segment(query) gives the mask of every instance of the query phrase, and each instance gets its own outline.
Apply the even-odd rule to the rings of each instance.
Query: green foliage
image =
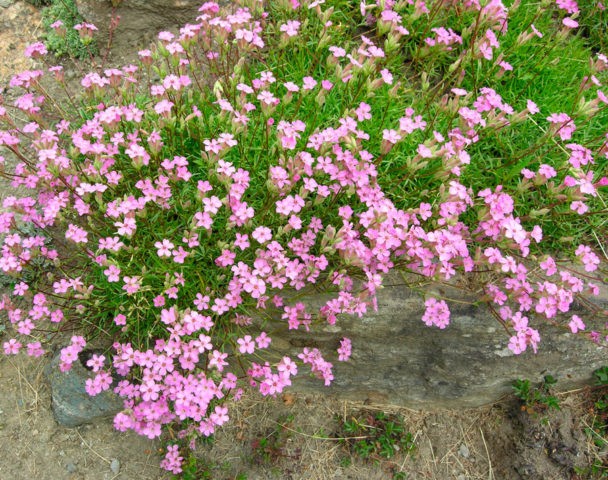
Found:
[[[340,434],[343,438],[343,442],[349,452],[354,453],[364,459],[391,458],[400,452],[407,454],[412,453],[415,448],[412,434],[407,431],[400,416],[378,412],[374,414],[370,412],[360,412],[359,414],[342,421],[340,418],[341,430]]]
[[[590,466],[582,467],[574,467],[574,471],[581,478],[593,480],[604,480],[608,478],[608,469],[603,463],[600,459],[595,459]]]
[[[588,46],[595,51],[600,52],[605,52],[608,47],[608,37],[605,32],[608,32],[608,11],[604,8],[599,8],[599,2],[592,0],[578,0],[579,7],[581,8],[581,15],[577,20],[580,25],[579,34]]]
[[[427,15],[422,15],[405,23],[410,34],[403,39],[400,54],[387,56],[387,69],[401,74],[405,88],[399,91],[400,105],[408,105],[430,120],[427,130],[443,131],[453,125],[458,116],[445,105],[453,88],[459,88],[476,95],[482,87],[494,89],[505,101],[516,109],[521,108],[529,98],[541,108],[539,114],[513,128],[487,128],[481,140],[468,148],[472,160],[460,177],[477,192],[483,188],[503,185],[506,190],[518,189],[522,183],[521,171],[524,167],[536,172],[542,163],[560,170],[568,152],[548,135],[547,114],[554,112],[566,112],[581,126],[572,139],[593,149],[601,146],[608,121],[608,110],[604,108],[592,116],[582,106],[593,98],[588,79],[591,75],[589,59],[599,52],[605,52],[608,23],[608,11],[599,10],[595,1],[588,0],[579,2],[581,8],[580,31],[575,35],[564,36],[556,26],[555,9],[538,7],[536,2],[510,2],[509,28],[500,38],[502,49],[501,57],[512,65],[513,71],[501,72],[497,60],[491,62],[475,60],[465,64],[460,77],[460,55],[470,46],[477,34],[471,31],[476,22],[460,8],[460,2],[447,2]],[[528,227],[537,224],[543,228],[545,243],[554,251],[562,251],[564,244],[585,243],[603,247],[602,239],[608,238],[605,199],[600,195],[589,200],[591,215],[577,215],[552,188],[534,188],[520,191],[516,198],[515,211]],[[434,204],[433,194],[443,181],[438,174],[438,162],[429,160],[424,167],[414,172],[407,164],[421,137],[416,132],[391,150],[391,158],[383,158],[379,165],[379,181],[401,209],[416,206],[422,201]],[[421,47],[433,27],[449,26],[463,35],[463,44],[441,54]],[[374,33],[354,21],[359,15],[353,14],[344,18],[345,36],[370,35]],[[378,125],[380,131],[395,124],[402,111],[394,101],[394,109],[387,109]],[[598,155],[594,169],[599,172],[608,169],[608,159]],[[389,88],[375,91],[377,98],[393,100]],[[543,33],[542,39],[535,36],[524,41],[533,26]],[[334,2],[338,7],[343,8],[342,2]],[[404,16],[410,10],[403,6]],[[476,218],[470,217],[466,222],[474,222]]]
[[[522,409],[531,414],[541,413],[551,409],[556,410],[560,410],[559,401],[551,392],[557,381],[552,375],[546,375],[538,387],[533,387],[528,379],[518,379],[513,384],[514,395],[523,402]]]
[[[596,380],[596,385],[601,386],[608,386],[608,366],[604,366],[594,371],[593,373]]]
[[[49,51],[53,53],[58,57],[66,56],[77,59],[84,59],[95,53],[97,49],[94,42],[87,45],[80,37],[78,32],[73,27],[84,20],[78,11],[74,0],[52,0],[47,8],[44,8],[41,13],[42,17],[42,22],[45,33],[45,43]],[[62,21],[65,32],[62,36],[58,32],[50,26],[58,20]]]
[[[470,166],[462,167],[462,184],[469,187],[474,197],[480,190],[501,185],[513,196],[515,212],[527,229],[538,223],[555,248],[561,242],[593,241],[608,237],[602,193],[589,199],[590,214],[582,217],[572,213],[566,193],[555,189],[554,182],[522,185],[521,168],[537,170],[541,162],[559,170],[559,180],[570,171],[565,150],[555,139],[544,117],[551,112],[569,112],[579,127],[574,139],[597,150],[608,116],[606,108],[591,114],[580,83],[593,72],[587,65],[595,45],[574,34],[566,39],[556,27],[552,9],[515,8],[501,44],[514,68],[513,75],[500,73],[497,63],[474,58],[474,39],[478,25],[471,11],[461,10],[460,2],[447,2],[429,15],[408,15],[404,26],[412,33],[394,46],[384,31],[359,24],[356,2],[328,0],[326,4],[338,7],[324,18],[311,9],[300,10],[301,36],[292,40],[281,38],[278,27],[293,15],[293,9],[269,1],[267,41],[263,57],[239,53],[238,42],[200,56],[202,63],[186,62],[192,70],[178,68],[181,64],[161,41],[145,82],[142,77],[122,89],[88,89],[78,121],[87,122],[100,109],[117,102],[130,111],[141,108],[142,120],[134,133],[134,123],[125,118],[120,133],[130,135],[161,131],[151,164],[139,164],[119,149],[112,164],[125,180],[94,197],[99,206],[90,217],[91,226],[98,219],[102,238],[115,232],[104,211],[111,200],[141,195],[135,179],[157,176],[160,160],[178,155],[189,162],[193,181],[176,186],[167,205],[152,202],[139,212],[137,236],[125,235],[126,246],[105,260],[123,268],[123,278],[141,278],[143,287],[137,294],[126,291],[121,282],[108,280],[98,265],[73,275],[92,288],[70,299],[77,319],[142,350],[170,336],[154,301],[176,287],[178,274],[182,281],[177,309],[191,308],[197,295],[206,293],[218,300],[229,287],[230,277],[217,262],[223,251],[235,246],[229,213],[223,207],[214,220],[215,238],[210,235],[191,249],[191,260],[178,267],[155,254],[157,242],[189,235],[198,208],[195,182],[212,181],[215,192],[229,202],[228,179],[212,168],[215,159],[201,150],[201,145],[221,132],[235,132],[239,143],[221,157],[251,174],[251,187],[244,198],[258,216],[243,231],[264,225],[286,244],[297,235],[272,209],[278,193],[268,187],[268,167],[293,161],[270,126],[277,120],[304,120],[309,134],[334,125],[337,119],[350,117],[361,101],[369,101],[374,120],[365,126],[365,137],[345,137],[350,150],[373,152],[383,190],[399,209],[416,210],[423,201],[436,210],[447,198],[446,181],[453,166],[445,164],[433,150],[441,141],[416,131],[391,148],[383,139],[383,132],[397,126],[405,108],[411,107],[428,122],[426,131],[447,132],[465,125],[456,112],[484,87],[495,89],[522,115],[508,126],[494,116],[488,119],[488,128],[479,128],[480,141],[470,145]],[[364,412],[343,422],[340,435],[347,450],[367,460],[388,459],[413,452],[415,442],[398,415]],[[230,122],[226,113],[213,106],[221,100],[241,98],[236,89],[239,81],[247,86],[269,71],[281,80],[333,79],[316,94],[284,95],[277,105],[251,111],[250,128]],[[81,20],[73,0],[55,0],[43,14],[47,46],[54,54],[82,58],[92,52],[72,27]],[[328,227],[316,253],[323,253],[336,269],[358,266],[331,245],[336,238],[333,224],[341,225],[334,208],[355,202],[354,191],[340,188],[331,197],[319,196],[301,213],[304,225],[318,215]],[[369,61],[359,70],[343,66],[325,50],[332,42],[356,51],[362,34],[386,48],[382,61]],[[292,453],[285,448],[293,418],[289,418],[252,443],[253,461],[267,465]],[[164,78],[187,71],[198,87],[167,93],[172,102],[166,117],[152,111],[149,77]],[[528,379],[514,382],[515,393],[530,414],[560,407],[551,391],[556,379],[547,375],[541,385],[533,388]],[[218,313],[211,334],[219,351],[234,352],[242,324]],[[464,44],[434,51],[423,45],[432,28],[445,25],[462,34]],[[183,479],[217,478],[216,466],[189,456],[185,461]],[[488,213],[481,208],[464,212],[462,220],[473,232],[479,219]],[[518,41],[533,23],[545,33],[544,38]],[[543,112],[535,119],[524,111],[527,97],[539,104]],[[253,263],[256,251],[238,251],[237,262]],[[400,80],[381,80],[375,71],[385,67]],[[118,328],[112,317],[119,313],[129,318],[127,328]],[[90,159],[76,153],[73,160],[79,172]],[[250,297],[235,310],[240,314],[257,304]],[[64,23],[65,35],[49,27],[58,19]],[[590,32],[606,20],[587,18]],[[207,378],[219,384],[222,376],[211,368]],[[465,92],[467,99],[449,98],[455,88]],[[606,159],[597,158],[596,171],[606,171]],[[444,224],[429,216],[428,231]],[[90,260],[90,253],[84,249],[73,256]],[[414,152],[427,137],[424,156]],[[361,213],[365,202],[353,203],[355,214]],[[608,402],[605,397],[596,407],[605,412]],[[488,246],[471,235],[472,246]],[[606,73],[602,70],[597,81],[605,83]],[[344,83],[346,68],[354,71]],[[396,2],[405,10],[410,2]],[[189,114],[195,105],[200,116]],[[512,248],[509,241],[500,247]],[[334,27],[328,30],[330,16]]]
[[[173,477],[174,480],[247,480],[248,476],[244,473],[238,473],[234,475],[230,474],[231,466],[229,463],[219,464],[207,461],[190,453],[187,459],[182,466],[182,473]]]
[[[294,419],[294,415],[287,415],[284,419],[280,419],[277,423],[277,427],[267,432],[264,436],[254,439],[251,444],[252,448],[252,459],[253,463],[267,465],[272,465],[276,463],[279,458],[289,456],[285,449],[286,441],[290,437],[292,432],[290,426]],[[294,459],[294,454],[290,456]]]
[[[173,477],[176,480],[179,478],[185,480],[210,480],[213,478],[212,473],[207,464],[198,459],[194,455],[190,455],[186,462],[182,465],[183,471],[178,478],[178,476]]]
[[[608,453],[608,366],[604,366],[593,372],[596,382],[596,386],[592,391],[592,406],[590,409],[593,415],[590,426],[585,427],[585,432],[591,441],[595,448],[597,453],[591,464],[577,471],[583,478],[598,479],[608,479],[608,460],[605,455]]]
[[[42,7],[50,5],[52,2],[52,0],[26,0],[26,2],[36,7]]]

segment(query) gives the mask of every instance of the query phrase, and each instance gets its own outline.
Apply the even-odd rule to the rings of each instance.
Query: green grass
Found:
[[[561,24],[554,8],[539,9],[538,2],[523,0],[519,8],[509,13],[509,31],[499,38],[503,59],[511,64],[514,70],[497,77],[499,67],[489,60],[471,60],[464,64],[465,74],[462,79],[449,70],[473,36],[463,34],[464,44],[439,55],[414,55],[433,26],[448,25],[458,32],[464,32],[471,21],[470,15],[460,15],[457,7],[448,7],[434,16],[434,23],[428,24],[429,18],[424,16],[412,23],[411,34],[403,40],[401,50],[386,58],[385,63],[403,85],[395,90],[385,86],[375,89],[371,104],[375,120],[368,130],[372,138],[379,139],[382,128],[393,128],[407,106],[421,113],[432,128],[444,133],[455,125],[455,115],[446,115],[439,104],[442,96],[456,86],[474,94],[482,87],[492,88],[517,110],[525,108],[526,98],[534,101],[542,111],[532,119],[509,128],[482,131],[480,142],[468,147],[472,162],[463,171],[461,182],[476,191],[501,184],[509,192],[516,192],[521,179],[521,168],[536,170],[543,163],[555,167],[563,178],[568,155],[562,145],[569,142],[556,141],[545,134],[549,125],[545,119],[550,113],[565,112],[574,119],[578,128],[571,141],[595,150],[601,146],[608,124],[608,108],[600,105],[600,111],[590,118],[580,111],[580,102],[591,99],[589,92],[580,90],[583,78],[590,75],[589,58],[601,50],[601,35],[588,32],[598,32],[606,21],[606,14],[590,15],[588,2],[581,2],[583,28],[566,36],[560,34]],[[588,201],[590,215],[580,216],[570,210],[569,203],[546,187],[538,187],[516,197],[516,211],[528,229],[537,224],[543,228],[547,247],[559,253],[565,243],[585,243],[605,248],[601,239],[608,237],[608,209],[605,189]],[[400,143],[379,165],[379,181],[400,208],[416,207],[422,201],[433,202],[434,193],[442,181],[435,176],[439,164],[432,161],[421,171],[409,172],[404,165],[418,143],[429,135],[416,132]],[[264,65],[250,65],[250,71],[268,69],[284,73],[287,78],[300,78],[306,74],[322,79],[327,72],[325,59],[319,60],[319,52],[303,41],[290,49],[279,51],[269,45]],[[350,91],[344,94],[339,90],[329,96],[322,113],[312,101],[299,106],[298,115],[314,119],[313,128],[327,125],[356,105],[361,99]],[[386,38],[356,20],[359,16],[350,11],[343,1],[331,3],[346,14],[341,15],[343,35],[339,40],[343,44],[364,34],[381,46]],[[531,31],[531,23],[544,34],[543,38],[533,37],[526,42],[519,41],[520,36]],[[594,170],[601,173],[608,170],[608,159],[597,154]],[[373,152],[379,151],[379,140],[367,147]],[[608,81],[608,75],[604,72],[598,76],[600,81]],[[424,74],[430,86],[423,92]],[[368,91],[363,83],[358,91],[363,94]],[[548,206],[548,212],[540,215],[536,213]],[[303,35],[316,35],[312,28]]]

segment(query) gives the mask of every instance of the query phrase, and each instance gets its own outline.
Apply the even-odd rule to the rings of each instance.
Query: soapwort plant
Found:
[[[545,321],[605,343],[605,327],[569,313],[576,301],[591,308],[599,319],[603,311],[587,298],[599,293],[606,234],[606,166],[608,159],[607,58],[577,35],[580,8],[575,1],[529,2],[419,0],[346,2],[341,0],[247,0],[227,10],[212,1],[202,4],[197,19],[175,32],[160,32],[156,46],[139,51],[138,61],[120,68],[99,67],[82,76],[76,90],[38,42],[25,51],[40,67],[14,75],[0,105],[1,172],[21,194],[5,196],[0,214],[1,272],[13,282],[0,304],[11,326],[2,347],[6,354],[46,355],[48,340],[65,340],[59,368],[67,372],[91,341],[109,344],[85,362],[94,373],[85,386],[91,396],[111,389],[124,399],[124,410],[115,416],[114,427],[154,438],[169,430],[174,433],[161,466],[179,475],[188,449],[231,419],[226,400],[239,398],[246,387],[268,396],[278,395],[303,371],[330,386],[335,362],[348,361],[355,346],[344,336],[333,352],[305,346],[296,356],[273,351],[272,335],[277,325],[310,333],[346,314],[361,316],[375,307],[384,276],[397,269],[433,282],[470,285],[509,334],[501,338],[514,355],[537,350],[541,341],[538,327]],[[422,321],[430,327],[449,328],[450,312],[447,300],[427,293]],[[321,289],[330,295],[314,310],[304,294]],[[97,27],[85,22],[74,26],[86,43],[93,39]],[[49,266],[45,276],[24,274],[41,260]],[[600,2],[587,2],[586,9],[601,9]],[[585,12],[585,22],[600,18]]]

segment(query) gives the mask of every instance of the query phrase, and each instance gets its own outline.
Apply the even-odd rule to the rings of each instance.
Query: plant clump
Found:
[[[97,28],[93,25],[86,23],[80,14],[74,0],[54,0],[47,2],[39,2],[41,6],[46,5],[41,11],[42,23],[45,32],[44,36],[45,44],[49,51],[58,57],[66,56],[75,59],[86,59],[97,52],[96,42],[91,34]]]
[[[540,414],[550,409],[559,410],[560,408],[558,399],[553,393],[553,389],[558,381],[551,375],[546,375],[539,386],[533,387],[528,379],[519,379],[513,382],[513,387],[514,395],[522,402],[521,409],[529,414],[534,415]]]
[[[343,442],[349,452],[354,453],[367,460],[379,457],[390,459],[399,452],[407,454],[412,453],[415,447],[412,434],[406,430],[401,417],[381,412],[361,412],[356,415],[342,421],[342,428]]]
[[[30,195],[5,197],[0,215],[1,249],[0,270],[13,279],[11,291],[0,302],[11,326],[2,347],[6,354],[44,355],[49,331],[70,339],[61,350],[61,369],[67,371],[92,340],[108,345],[85,362],[93,372],[85,387],[92,396],[111,389],[124,399],[124,410],[114,417],[115,428],[155,438],[170,429],[173,434],[162,467],[179,475],[189,448],[230,420],[226,399],[238,399],[246,387],[272,397],[290,386],[296,374],[307,373],[330,386],[336,362],[348,361],[355,346],[347,336],[331,351],[305,346],[293,357],[273,350],[272,337],[278,326],[310,332],[346,314],[360,316],[377,307],[375,297],[385,275],[398,269],[438,282],[454,282],[464,274],[509,334],[503,340],[515,355],[540,348],[539,322],[547,321],[601,343],[607,332],[575,314],[563,319],[576,300],[601,313],[586,297],[598,294],[606,227],[608,100],[602,86],[608,79],[608,57],[591,51],[577,35],[576,2],[492,2],[398,1],[363,2],[357,7],[344,0],[251,0],[224,10],[212,1],[202,5],[197,20],[176,32],[160,32],[155,48],[141,50],[136,64],[94,70],[81,77],[78,96],[66,83],[61,66],[51,64],[44,43],[30,45],[25,55],[40,60],[41,68],[19,73],[9,81],[16,100],[0,104],[0,146],[18,160],[14,169],[0,156],[4,176]],[[558,95],[533,89],[539,79],[562,75],[554,66],[560,48],[572,49],[564,67],[578,69]],[[447,300],[427,293],[423,323],[442,330],[450,325]],[[21,274],[40,258],[53,264],[46,276],[27,279]],[[320,288],[329,295],[314,309],[298,295]],[[74,27],[88,44],[96,26],[83,22]],[[48,81],[67,91],[65,99],[47,94]],[[34,234],[21,228],[25,223],[37,227]],[[555,253],[562,245],[571,245],[571,252]]]
[[[585,424],[585,431],[590,442],[592,458],[590,464],[586,467],[577,469],[577,473],[584,478],[604,479],[608,478],[608,366],[605,366],[593,372],[596,385],[588,390],[588,404],[589,422]]]

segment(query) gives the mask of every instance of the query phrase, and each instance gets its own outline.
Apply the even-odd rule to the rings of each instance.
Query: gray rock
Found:
[[[77,469],[76,465],[72,462],[68,462],[66,465],[66,471],[67,469],[68,473],[72,473],[76,472]]]
[[[60,356],[59,352],[46,368],[45,373],[50,384],[52,400],[52,407],[55,418],[58,423],[67,427],[74,427],[93,422],[98,419],[111,416],[122,410],[123,406],[122,400],[110,390],[104,392],[94,397],[89,396],[85,389],[85,383],[87,379],[92,377],[91,372],[84,368],[79,361],[74,362],[70,371],[64,373],[59,370]]]
[[[175,32],[186,23],[196,23],[196,17],[200,14],[197,9],[204,3],[200,0],[135,0],[123,1],[114,9],[110,1],[88,0],[75,0],[79,12],[86,20],[95,24],[99,29],[96,36],[101,46],[105,46],[109,38],[109,21],[113,14],[121,17],[113,36],[113,44],[118,49],[126,52],[125,48],[129,48],[134,53],[141,49],[146,48],[149,43],[155,41],[157,32],[168,30]]]
[[[113,474],[117,475],[120,471],[120,463],[118,459],[112,459],[110,464],[110,468]]]
[[[13,4],[14,2],[14,0],[0,0],[0,7],[7,8]]]
[[[321,380],[304,375],[295,380],[294,389],[306,392],[323,392],[333,394],[340,398],[375,403],[385,403],[425,409],[476,407],[494,402],[512,392],[512,381],[523,377],[539,383],[548,372],[559,379],[558,388],[564,389],[579,386],[590,381],[594,370],[608,362],[608,350],[578,335],[572,335],[566,326],[559,327],[542,320],[532,320],[530,324],[541,332],[541,342],[537,355],[529,350],[517,356],[507,349],[509,335],[486,307],[466,304],[477,299],[465,296],[461,290],[441,286],[441,295],[451,306],[451,323],[445,330],[425,326],[421,320],[424,310],[424,301],[404,285],[404,281],[394,277],[378,294],[378,311],[368,313],[363,318],[343,317],[336,324],[341,330],[329,329],[316,333],[288,331],[284,323],[277,322],[272,344],[279,355],[300,353],[303,347],[316,347],[325,352],[335,351],[342,337],[350,337],[353,345],[353,354],[349,362],[338,362],[336,356],[327,355],[326,359],[334,364],[335,379],[330,387],[324,387]],[[602,326],[606,318],[583,318],[589,326]],[[601,298],[595,301],[605,310],[608,306],[608,294],[604,287]],[[584,317],[584,311],[580,308],[573,312]],[[559,320],[567,326],[567,317]],[[307,303],[320,303],[318,299]]]
[[[461,444],[458,451],[459,455],[466,459],[467,457],[468,459],[470,455],[470,451],[466,444]]]

